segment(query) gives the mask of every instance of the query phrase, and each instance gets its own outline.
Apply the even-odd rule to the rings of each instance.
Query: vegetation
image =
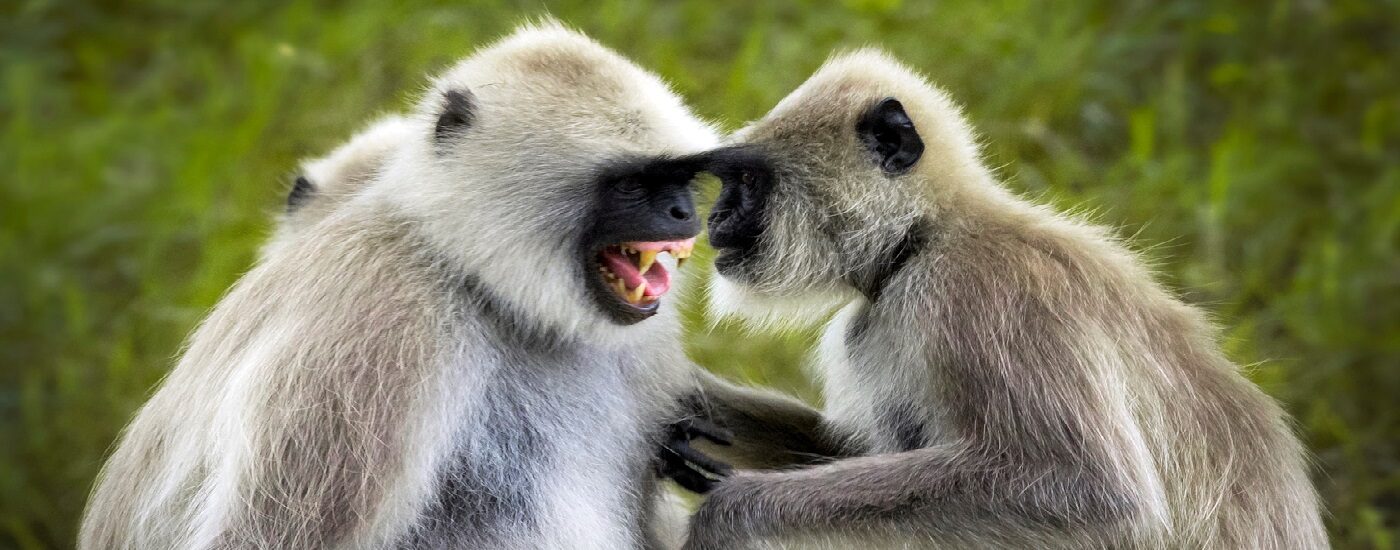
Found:
[[[115,436],[171,364],[185,334],[250,263],[287,189],[297,158],[326,152],[379,112],[405,109],[430,74],[545,9],[665,76],[704,114],[731,128],[759,116],[813,71],[833,49],[881,44],[953,92],[985,135],[987,156],[1015,189],[1062,206],[1083,210],[1135,237],[1172,286],[1219,317],[1227,349],[1267,391],[1287,404],[1317,460],[1317,481],[1331,512],[1329,523],[1338,548],[1391,548],[1400,543],[1400,202],[1400,5],[1396,0],[1109,2],[847,0],[841,3],[575,0],[543,6],[538,2],[221,2],[210,0],[96,1],[27,0],[0,5],[0,421],[0,548],[70,547],[88,488]],[[692,356],[727,374],[813,396],[800,365],[812,334],[752,335],[702,318],[698,294],[687,297]]]

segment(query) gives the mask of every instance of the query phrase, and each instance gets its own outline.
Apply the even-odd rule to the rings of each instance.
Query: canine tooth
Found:
[[[639,303],[647,286],[645,279],[638,286],[627,293],[627,297],[630,303]]]
[[[628,296],[628,292],[625,286],[625,283],[620,279],[613,279],[613,285],[614,289],[621,295]]]
[[[640,273],[646,273],[653,264],[657,256],[657,251],[651,250],[647,251],[640,251],[638,267]]]

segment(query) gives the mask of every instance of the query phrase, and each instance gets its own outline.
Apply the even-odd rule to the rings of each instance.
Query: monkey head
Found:
[[[982,170],[971,134],[950,100],[909,70],[878,51],[865,50],[833,58],[763,118],[738,131],[727,146],[709,155],[708,169],[721,179],[722,188],[709,220],[709,240],[718,252],[712,300],[718,310],[730,313],[781,313],[791,319],[793,307],[830,307],[832,300],[876,293],[891,267],[900,263],[925,235],[926,223],[937,218],[942,194],[955,192],[938,186],[969,170]]]
[[[391,156],[404,141],[412,138],[415,126],[405,117],[394,115],[377,120],[327,155],[302,161],[286,199],[286,209],[278,223],[275,233],[264,248],[264,254],[291,241],[328,216],[338,207],[347,202],[381,172]]]
[[[435,80],[416,112],[424,130],[392,164],[383,193],[422,223],[430,242],[521,318],[575,334],[625,328],[658,313],[661,298],[671,286],[671,269],[688,256],[701,226],[693,201],[691,181],[703,167],[695,155],[717,145],[716,132],[694,116],[660,79],[584,36],[553,23],[526,28],[462,61]]]

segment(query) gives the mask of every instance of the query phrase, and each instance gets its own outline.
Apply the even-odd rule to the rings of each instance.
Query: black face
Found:
[[[599,170],[593,210],[588,213],[579,254],[585,287],[599,307],[616,323],[626,325],[638,322],[656,313],[661,296],[670,288],[670,274],[663,265],[655,261],[659,253],[669,253],[680,262],[689,257],[694,240],[701,228],[691,192],[691,181],[704,168],[700,157],[619,160]],[[477,98],[465,88],[445,91],[441,99],[441,110],[435,129],[435,141],[445,145],[456,135],[470,131],[477,118]]]
[[[740,264],[755,251],[765,227],[765,212],[775,177],[772,161],[760,149],[752,146],[739,146],[714,151],[708,157],[705,169],[718,177],[722,183],[722,188],[708,221],[710,244],[719,252],[715,262],[716,267],[722,274]]]
[[[656,313],[661,295],[669,288],[670,275],[663,266],[654,261],[657,254],[665,252],[682,261],[689,256],[694,238],[701,229],[692,194],[692,181],[703,167],[696,158],[671,158],[621,161],[602,170],[598,179],[596,206],[583,239],[581,252],[585,283],[597,304],[614,321],[623,325],[637,323]]]

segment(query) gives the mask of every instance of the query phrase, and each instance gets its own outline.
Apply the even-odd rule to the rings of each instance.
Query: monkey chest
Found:
[[[823,395],[826,405],[825,414],[836,429],[869,453],[896,452],[929,446],[937,437],[938,425],[937,404],[932,401],[932,391],[927,368],[918,352],[890,340],[878,325],[871,326],[860,304],[843,309],[827,327],[817,348],[816,364],[823,374]]]
[[[598,549],[629,548],[638,541],[647,501],[643,496],[654,482],[648,459],[651,455],[649,427],[642,422],[650,417],[649,401],[613,384],[581,377],[565,385],[545,380],[492,384],[481,392],[474,414],[463,420],[456,441],[437,474],[432,496],[406,548],[563,548]]]

